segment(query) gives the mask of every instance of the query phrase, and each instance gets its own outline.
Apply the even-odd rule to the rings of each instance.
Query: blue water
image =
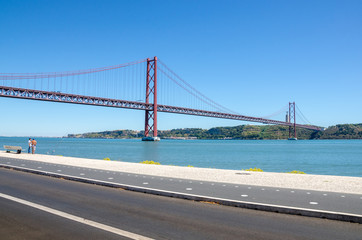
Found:
[[[97,159],[109,158],[113,160],[129,162],[138,162],[146,160],[151,160],[159,162],[164,165],[189,166],[211,168],[240,170],[256,167],[268,172],[284,172],[298,170],[311,174],[350,176],[362,177],[362,140],[300,140],[296,141],[278,140],[164,140],[158,142],[143,142],[137,139],[133,140],[117,139],[79,139],[57,138],[37,138],[38,143],[36,153],[54,155],[58,155]],[[27,138],[22,137],[0,137],[0,150],[5,145],[17,145],[27,149]]]

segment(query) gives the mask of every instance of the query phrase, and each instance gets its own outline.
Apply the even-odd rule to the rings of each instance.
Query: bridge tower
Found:
[[[145,111],[145,137],[141,140],[146,141],[157,141],[161,140],[157,137],[157,57],[154,57],[154,59],[147,59],[147,63],[146,86],[146,97],[145,102],[148,106],[153,96],[152,108],[151,110],[149,109]],[[149,136],[151,132],[152,136]]]
[[[295,107],[295,102],[289,102],[289,116],[287,116],[287,119],[289,123],[293,123],[293,125],[289,125],[289,140],[295,140],[297,139],[296,132],[296,124]],[[294,136],[292,135],[293,133],[294,135]]]

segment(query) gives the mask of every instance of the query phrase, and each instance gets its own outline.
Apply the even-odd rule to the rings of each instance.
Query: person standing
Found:
[[[36,149],[37,142],[34,138],[31,142],[32,142],[32,154],[34,154]]]
[[[32,147],[32,142],[31,138],[29,138],[28,143],[28,154],[30,154]]]

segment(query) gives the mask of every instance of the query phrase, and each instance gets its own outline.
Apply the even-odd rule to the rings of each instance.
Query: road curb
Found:
[[[319,210],[276,205],[256,203],[226,199],[198,195],[167,191],[163,190],[141,187],[123,184],[115,183],[72,176],[30,169],[7,165],[0,164],[0,167],[4,168],[41,175],[64,179],[74,181],[110,187],[117,188],[121,188],[126,190],[150,194],[196,201],[216,203],[222,205],[257,210],[303,216],[350,222],[362,224],[362,215],[358,215],[346,213],[326,211]]]

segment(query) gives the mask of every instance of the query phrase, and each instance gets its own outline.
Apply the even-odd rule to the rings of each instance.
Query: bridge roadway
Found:
[[[94,168],[57,164],[55,163],[14,158],[16,154],[8,154],[12,157],[5,157],[0,157],[0,166],[8,168],[73,180],[131,190],[135,191],[200,201],[215,202],[224,205],[236,206],[246,208],[285,213],[324,218],[347,221],[362,223],[362,194],[353,194],[283,188],[257,186],[185,179],[132,173],[128,172],[106,170],[100,167]],[[22,154],[23,158],[27,156]]]
[[[0,97],[7,97],[34,100],[80,104],[108,107],[121,108],[140,110],[146,110],[153,111],[153,104],[147,103],[105,98],[99,97],[85,96],[74,94],[28,89],[0,86]],[[261,123],[266,124],[271,124],[289,126],[294,126],[294,123],[262,118],[228,113],[218,112],[187,108],[157,104],[157,112],[163,112],[208,117],[228,119]],[[299,124],[295,124],[296,127],[320,131],[324,129],[318,126]]]

